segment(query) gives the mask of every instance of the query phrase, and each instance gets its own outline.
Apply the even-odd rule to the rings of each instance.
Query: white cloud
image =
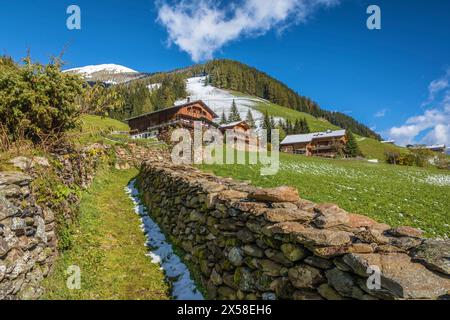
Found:
[[[423,114],[409,118],[404,125],[398,127],[394,127],[389,130],[389,134],[391,138],[396,140],[398,144],[404,145],[416,143],[431,144],[444,144],[450,147],[450,68],[442,78],[432,81],[428,88],[429,99],[422,106],[433,106],[426,110]]]
[[[244,36],[259,36],[273,29],[281,30],[290,24],[305,22],[319,8],[337,5],[340,0],[278,0],[274,1],[262,0],[247,0],[228,2],[224,5],[212,0],[172,1],[163,0],[158,6],[158,20],[167,30],[169,35],[168,39],[170,44],[175,44],[182,50],[188,53],[195,62],[212,58],[215,52],[229,42]]]
[[[427,144],[444,144],[449,147],[450,143],[450,124],[439,124],[435,126],[433,130],[432,130],[423,138],[423,142]]]
[[[428,99],[422,105],[422,107],[429,105],[435,101],[436,97],[441,91],[446,89],[449,87],[450,69],[450,68],[448,68],[446,74],[441,78],[434,80],[429,84],[428,89]]]
[[[444,98],[443,101],[443,105],[444,109],[446,112],[450,112],[450,90],[448,90],[448,92],[447,90]]]
[[[387,112],[388,112],[388,109],[383,109],[379,111],[374,114],[375,117],[377,118],[381,118],[385,117]]]

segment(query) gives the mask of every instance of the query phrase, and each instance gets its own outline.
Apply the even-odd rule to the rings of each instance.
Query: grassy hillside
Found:
[[[325,131],[329,129],[334,130],[341,129],[324,119],[319,119],[309,114],[301,112],[274,104],[267,102],[262,102],[253,108],[263,113],[268,112],[269,116],[280,117],[293,121],[300,118],[305,118],[312,132]],[[386,152],[391,152],[395,151],[400,152],[409,152],[406,148],[388,144],[382,144],[381,142],[371,138],[357,137],[358,144],[365,157],[369,159],[377,159],[384,162]]]
[[[129,131],[129,127],[126,123],[116,120],[109,118],[103,118],[98,116],[90,115],[82,115],[80,120],[81,124],[79,129],[73,130],[70,134],[75,142],[82,144],[90,143],[105,140],[103,136],[110,133],[114,131]]]
[[[260,167],[244,165],[206,165],[201,168],[213,172],[217,175],[250,181],[255,185],[265,187],[274,187],[282,185],[290,185],[298,188],[301,197],[313,201],[321,203],[336,203],[348,211],[363,214],[394,226],[409,225],[420,228],[430,236],[450,236],[450,203],[448,199],[450,192],[450,172],[433,169],[424,169],[412,167],[403,167],[384,164],[374,164],[363,161],[349,160],[332,160],[285,154],[280,154],[280,170],[275,176],[260,176]]]
[[[362,137],[357,137],[357,141],[360,148],[364,155],[368,158],[373,159],[377,159],[383,161],[387,152],[393,152],[406,153],[410,151],[406,148],[394,145],[388,144],[384,144],[374,139]]]
[[[312,132],[325,131],[329,129],[334,130],[340,129],[338,127],[332,124],[327,121],[322,119],[318,119],[311,115],[307,113],[301,112],[271,103],[260,102],[257,106],[253,107],[262,113],[266,112],[270,115],[276,117],[281,117],[287,120],[291,120],[293,122],[297,119],[302,118],[306,119],[310,128]]]

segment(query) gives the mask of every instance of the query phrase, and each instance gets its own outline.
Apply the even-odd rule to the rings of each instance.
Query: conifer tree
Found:
[[[286,120],[286,128],[285,130],[288,135],[289,133],[289,135],[294,133],[294,130],[292,122],[290,120]]]
[[[267,130],[267,142],[270,143],[271,143],[271,139],[272,135],[271,134],[271,130],[276,128],[276,124],[274,118],[270,116],[269,115],[267,111],[266,111],[264,115],[264,119],[262,125],[262,129]]]
[[[300,120],[296,119],[294,124],[294,128],[293,133],[296,134],[300,134],[302,133],[302,129],[301,125]]]
[[[271,129],[275,129],[276,128],[276,124],[275,120],[273,116],[271,116],[270,119],[270,127]]]
[[[345,155],[348,157],[354,157],[361,156],[362,154],[361,150],[360,150],[356,140],[351,130],[347,130],[347,137],[348,141],[343,150]]]
[[[302,133],[306,134],[311,132],[310,128],[306,119],[305,117],[303,120],[303,124]]]
[[[220,125],[223,125],[228,123],[228,121],[224,110],[222,113],[222,114],[220,122]]]
[[[262,129],[267,130],[267,138],[268,144],[271,140],[271,123],[269,115],[267,111],[266,111],[264,115],[264,119],[262,125]]]
[[[240,121],[242,120],[239,113],[235,100],[233,100],[231,109],[230,114],[228,118],[229,122],[235,122]]]
[[[250,109],[249,108],[247,113],[246,120],[247,124],[251,127],[250,128],[254,129],[256,128],[256,124],[254,120],[253,115]]]
[[[287,135],[286,130],[286,126],[285,128],[284,123],[280,120],[276,127],[279,131],[279,140],[280,142],[284,140]]]

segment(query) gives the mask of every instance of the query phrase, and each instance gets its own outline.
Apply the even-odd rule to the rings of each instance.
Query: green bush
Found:
[[[61,61],[55,58],[47,65],[32,62],[29,56],[23,60],[23,65],[16,64],[9,58],[2,57],[0,61],[0,116],[2,128],[10,140],[29,139],[36,143],[45,141],[50,137],[55,138],[60,136],[65,132],[76,127],[80,113],[80,106],[76,103],[77,98],[83,91],[83,82],[79,76],[69,74],[61,72]]]
[[[386,162],[390,164],[397,165],[408,166],[412,166],[413,164],[413,160],[411,156],[410,155],[406,153],[394,152],[389,152],[387,153],[386,154]]]
[[[386,153],[386,162],[390,164],[408,166],[413,166],[424,167],[429,160],[433,157],[433,153],[431,151],[423,149],[418,149],[416,150],[411,150],[409,153],[391,152]]]
[[[115,111],[120,110],[124,107],[125,102],[123,96],[114,87],[110,88],[106,87],[106,85],[98,83],[90,87],[87,88],[81,100],[81,104],[82,112],[88,114],[96,115],[104,117],[108,116]]]

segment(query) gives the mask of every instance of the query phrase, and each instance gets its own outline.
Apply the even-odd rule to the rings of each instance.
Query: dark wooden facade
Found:
[[[141,115],[127,120],[132,135],[137,135],[147,133],[154,133],[157,135],[171,127],[182,127],[193,128],[194,122],[198,121],[201,122],[204,127],[215,126],[213,120],[218,117],[203,101],[195,101],[150,113]]]
[[[245,144],[249,144],[252,137],[250,137],[250,130],[251,128],[249,124],[245,121],[239,121],[231,123],[222,125],[219,128],[224,135],[227,131],[232,131],[236,142],[241,141],[245,143]]]
[[[287,136],[281,143],[281,151],[287,153],[303,154],[307,156],[317,156],[334,158],[338,155],[338,150],[343,148],[347,144],[348,140],[347,135],[345,130],[340,130],[338,131],[332,131],[312,133],[308,134]]]

